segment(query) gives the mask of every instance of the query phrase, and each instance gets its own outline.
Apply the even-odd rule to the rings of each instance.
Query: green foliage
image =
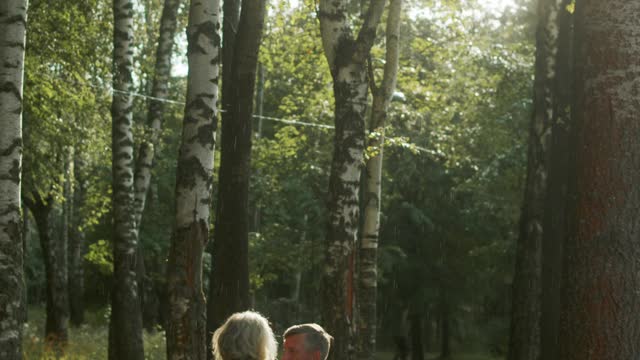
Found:
[[[566,6],[566,10],[570,13],[573,14],[575,10],[575,0],[572,0],[572,2]]]
[[[533,46],[531,12],[516,6],[504,14],[489,14],[480,9],[479,1],[412,1],[402,25],[398,95],[391,104],[385,134],[381,237],[378,258],[380,308],[434,313],[443,300],[452,305],[454,318],[466,322],[467,334],[484,348],[503,346],[513,248],[525,162],[526,130],[531,104]],[[92,303],[105,304],[113,267],[110,248],[111,229],[111,158],[110,147],[111,7],[105,0],[30,1],[26,67],[25,112],[24,193],[51,194],[55,202],[61,203],[65,152],[71,146],[86,159],[87,201],[80,211],[87,216],[81,228],[87,232],[87,296]],[[262,119],[262,132],[253,143],[251,190],[250,281],[258,307],[267,307],[282,297],[307,311],[305,319],[313,319],[324,255],[325,204],[334,130]],[[333,113],[332,81],[323,52],[314,0],[272,2],[259,58],[266,72],[264,114],[271,117],[294,119],[317,125],[332,125]],[[174,219],[175,175],[183,107],[175,104],[165,104],[165,121],[153,168],[152,182],[140,231],[148,274],[159,287],[163,285],[169,240]],[[142,0],[135,3],[135,91],[149,94],[162,1]],[[81,358],[106,358],[106,329],[103,311],[90,319],[88,327],[72,330],[70,349]],[[45,278],[34,234],[28,243],[27,274],[33,301],[45,298],[34,291]],[[136,96],[133,109],[137,143],[142,139],[148,101]],[[41,327],[27,330],[25,353],[41,358]],[[380,35],[372,53],[372,71],[378,82],[382,76],[384,37]],[[148,358],[165,357],[160,333],[146,339]],[[171,78],[169,85],[170,99],[184,99],[186,78]],[[299,274],[302,278],[300,298],[291,301]],[[385,317],[382,321],[383,333],[397,324]],[[184,52],[184,38],[176,44],[176,56]],[[370,147],[367,156],[376,155],[381,149]],[[380,137],[381,129],[374,129],[369,136]],[[178,22],[184,27],[186,19],[184,10]],[[360,7],[360,1],[353,1],[349,6]]]
[[[72,147],[90,163],[86,173],[92,173],[93,165],[110,161],[108,149],[110,135],[108,103],[104,86],[109,77],[109,65],[110,38],[103,36],[110,31],[110,5],[101,0],[55,2],[35,0],[30,2],[27,44],[25,60],[24,133],[23,184],[25,197],[37,191],[43,198],[50,197],[57,203],[63,202],[62,185],[64,181],[64,163],[68,149]],[[106,192],[95,182],[90,181],[88,191],[93,193],[94,204],[104,205]],[[95,225],[95,216],[88,216],[89,223],[81,226]],[[89,213],[104,212],[93,208],[81,209]]]
[[[251,184],[254,204],[259,207],[260,217],[260,227],[251,238],[250,246],[252,282],[256,290],[270,282],[278,280],[291,283],[292,279],[281,279],[282,274],[293,274],[298,271],[306,272],[319,263],[321,251],[320,242],[323,236],[322,228],[324,209],[322,201],[326,187],[325,173],[327,157],[319,156],[318,151],[310,141],[309,136],[318,136],[317,130],[304,131],[291,126],[284,126],[274,135],[273,139],[261,138],[254,145],[253,160],[254,174]],[[302,257],[298,254],[310,254]]]
[[[333,104],[331,76],[324,56],[318,23],[314,16],[315,6],[314,1],[306,0],[300,2],[299,7],[293,9],[287,0],[270,4],[272,14],[267,21],[260,51],[260,62],[265,66],[266,76],[264,111],[271,116],[278,117],[302,119],[307,122],[329,124],[333,117]],[[268,135],[272,135],[271,129],[278,124],[265,123],[265,130]]]
[[[533,48],[527,13],[522,9],[513,12],[509,17],[478,12],[475,2],[465,2],[464,6],[430,1],[425,15],[403,25],[401,32],[402,44],[398,88],[406,96],[403,102],[392,102],[390,112],[393,135],[415,145],[418,151],[413,153],[400,147],[386,148],[384,165],[381,246],[395,246],[403,250],[406,259],[390,260],[382,251],[379,266],[386,270],[380,283],[381,307],[408,308],[418,312],[436,314],[444,301],[451,306],[454,318],[465,322],[467,341],[477,341],[481,334],[491,332],[496,337],[482,342],[484,348],[504,344],[510,278],[513,247],[518,218],[525,158],[526,127],[530,115]]]
[[[84,257],[89,263],[94,265],[98,268],[101,273],[105,275],[109,275],[113,273],[113,259],[112,250],[109,242],[102,240],[98,240],[96,243],[90,244],[87,252]]]

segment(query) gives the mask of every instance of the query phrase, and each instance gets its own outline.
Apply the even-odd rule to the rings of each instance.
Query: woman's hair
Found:
[[[258,313],[251,311],[236,313],[230,316],[223,325],[216,330],[213,335],[212,342],[213,352],[215,360],[275,360],[277,353],[277,344],[273,332],[268,323],[267,319]]]

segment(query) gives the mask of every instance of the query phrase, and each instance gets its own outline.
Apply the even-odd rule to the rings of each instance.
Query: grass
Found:
[[[44,330],[45,314],[43,308],[30,308],[29,313],[29,321],[25,326],[23,336],[23,359],[28,360],[99,360],[108,358],[108,325],[109,313],[104,309],[86,313],[86,323],[80,327],[69,327],[69,341],[63,356],[57,357],[52,351],[47,349],[44,340]],[[164,331],[158,331],[152,334],[144,332],[144,338],[145,358],[149,360],[166,360],[166,354],[165,335]],[[454,352],[450,360],[502,360],[500,358],[482,354],[458,353]],[[376,360],[393,360],[393,352],[381,351],[376,354]],[[425,360],[433,360],[438,359],[438,354],[426,354]]]
[[[78,328],[69,327],[69,342],[62,356],[56,357],[52,350],[47,348],[44,338],[44,329],[45,315],[43,309],[39,308],[29,309],[29,321],[25,326],[23,336],[23,359],[28,360],[99,360],[108,358],[108,312],[104,310],[86,313],[86,323]],[[159,360],[166,359],[165,335],[163,331],[158,331],[152,334],[145,332],[144,337],[145,358],[151,360]]]
[[[449,359],[450,360],[503,360],[503,358],[493,356],[485,354],[461,353],[455,353],[455,351]],[[393,360],[393,352],[388,352],[383,351],[376,354],[376,360]],[[425,360],[435,360],[440,359],[438,354],[432,353],[426,353],[425,356]]]

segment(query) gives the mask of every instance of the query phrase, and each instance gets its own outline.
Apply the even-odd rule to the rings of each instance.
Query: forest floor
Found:
[[[69,341],[64,356],[56,359],[63,360],[99,360],[108,358],[108,324],[109,314],[104,311],[86,312],[86,322],[81,327],[69,327]],[[28,360],[53,360],[57,358],[46,349],[43,336],[45,315],[43,308],[29,308],[28,321],[25,327],[23,335],[23,359]],[[166,352],[164,334],[163,330],[153,333],[149,333],[145,331],[144,336],[145,358],[149,360],[166,360]],[[501,360],[501,358],[480,354],[454,353],[450,360]],[[379,351],[376,356],[376,360],[393,360],[393,353],[389,351]],[[434,360],[439,359],[437,354],[427,353],[424,360]]]
[[[459,353],[455,353],[447,360],[503,360],[503,358],[490,356],[485,354]],[[381,351],[376,354],[376,360],[393,360],[394,353],[391,352]],[[426,353],[424,360],[437,360],[441,359],[437,353]]]

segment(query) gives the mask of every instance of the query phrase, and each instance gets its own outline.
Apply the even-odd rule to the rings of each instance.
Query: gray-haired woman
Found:
[[[212,341],[214,358],[216,360],[275,360],[277,355],[277,344],[273,332],[268,323],[267,319],[257,312],[247,311],[246,312],[236,313],[230,316],[224,324],[214,332]]]

